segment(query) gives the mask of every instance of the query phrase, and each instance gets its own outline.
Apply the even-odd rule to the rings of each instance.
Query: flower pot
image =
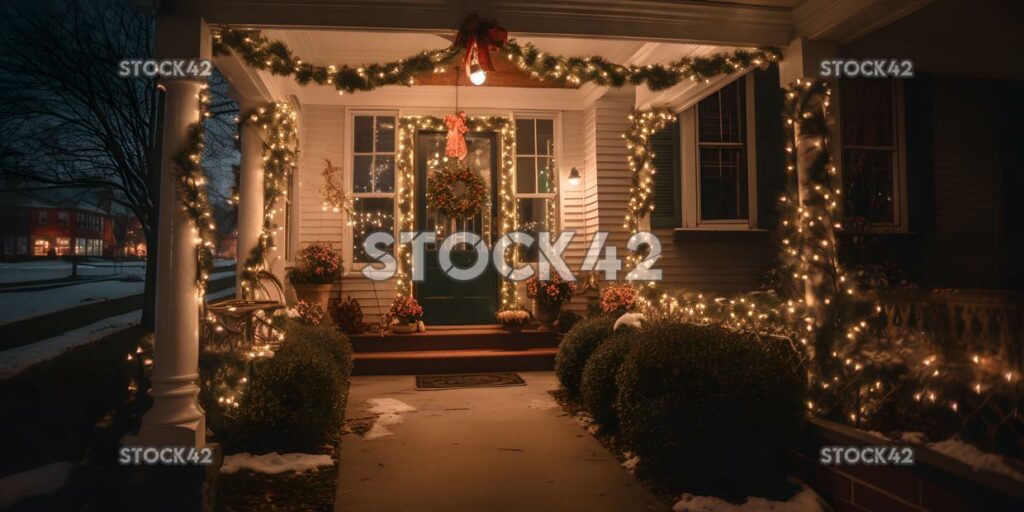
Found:
[[[399,324],[395,324],[391,326],[391,331],[396,334],[407,334],[414,333],[418,331],[418,327],[417,323],[403,323]]]
[[[550,330],[554,330],[554,324],[556,321],[561,308],[561,304],[548,304],[539,302],[535,299],[533,303],[533,314],[536,320],[540,323],[541,329]]]
[[[328,313],[328,303],[333,290],[333,284],[329,283],[322,284],[318,283],[314,284],[308,283],[293,283],[292,285],[295,290],[297,298],[313,304],[319,305],[324,313],[324,321],[328,323],[333,323],[333,321]]]
[[[524,324],[520,323],[513,324],[502,324],[502,329],[510,332],[517,333],[522,331]]]

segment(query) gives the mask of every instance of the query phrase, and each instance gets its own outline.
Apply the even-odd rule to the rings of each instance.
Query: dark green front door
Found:
[[[416,144],[416,215],[418,231],[435,231],[438,237],[437,244],[427,244],[425,252],[425,280],[414,283],[414,293],[424,310],[424,321],[427,325],[494,324],[499,292],[498,275],[491,263],[480,276],[468,281],[456,281],[441,270],[437,250],[446,236],[461,231],[477,233],[491,249],[493,245],[497,214],[495,198],[497,190],[497,153],[496,138],[493,133],[471,133],[466,136],[468,148],[467,165],[480,173],[489,186],[490,200],[475,217],[466,219],[451,219],[429,208],[426,201],[427,182],[430,169],[428,163],[435,154],[444,154],[445,138],[444,133],[430,132],[418,132]],[[452,263],[461,268],[468,268],[476,262],[477,253],[462,246],[452,251]]]

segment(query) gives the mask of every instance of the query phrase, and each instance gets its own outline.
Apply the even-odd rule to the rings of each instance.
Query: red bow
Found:
[[[491,20],[481,20],[475,13],[466,18],[458,32],[455,43],[464,48],[466,52],[464,66],[469,67],[474,47],[477,52],[480,67],[486,71],[495,71],[490,56],[490,50],[494,48],[501,49],[508,38],[508,32]]]

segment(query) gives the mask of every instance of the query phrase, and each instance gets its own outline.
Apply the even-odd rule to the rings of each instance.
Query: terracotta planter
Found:
[[[297,298],[300,300],[319,305],[324,313],[325,322],[331,323],[333,321],[328,313],[328,303],[333,290],[334,285],[330,283],[322,284],[298,283],[291,284],[295,290]]]
[[[550,330],[554,330],[554,324],[558,317],[561,308],[561,304],[542,304],[534,298],[533,307],[533,314],[535,318],[540,324],[542,329]]]
[[[418,331],[418,327],[417,323],[406,323],[402,324],[395,324],[391,326],[391,331],[396,334],[407,334],[414,333]]]
[[[520,323],[514,324],[502,324],[502,329],[510,332],[517,333],[522,331],[524,324]]]

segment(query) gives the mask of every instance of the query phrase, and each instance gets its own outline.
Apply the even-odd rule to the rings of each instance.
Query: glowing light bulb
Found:
[[[470,69],[469,78],[471,82],[475,85],[481,85],[485,83],[486,77],[486,72],[481,68],[477,65],[473,65]]]

